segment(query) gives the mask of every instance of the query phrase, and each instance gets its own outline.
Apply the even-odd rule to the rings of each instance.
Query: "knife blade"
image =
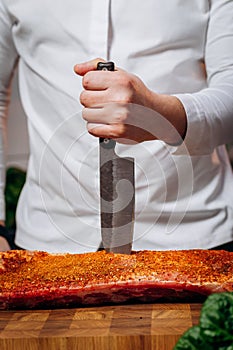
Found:
[[[135,197],[134,163],[133,157],[119,157],[115,152],[116,141],[108,138],[99,138],[99,145],[100,179],[100,193],[101,227],[102,247],[108,252],[127,254],[131,253],[133,237],[134,219]],[[114,62],[99,62],[97,66],[97,70],[114,70]]]

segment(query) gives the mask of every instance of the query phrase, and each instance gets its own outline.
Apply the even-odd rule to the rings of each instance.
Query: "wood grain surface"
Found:
[[[102,307],[59,309],[51,310],[0,311],[0,350],[6,350],[108,350],[172,350],[180,336],[189,328],[194,325],[198,324],[201,306],[201,304],[139,304],[135,305],[107,306]]]

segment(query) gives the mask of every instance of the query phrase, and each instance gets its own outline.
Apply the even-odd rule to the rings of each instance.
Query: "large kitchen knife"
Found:
[[[134,159],[129,157],[126,158],[120,157],[115,153],[115,140],[104,138],[100,138],[99,146],[100,162],[100,197],[101,219],[101,225],[102,247],[108,252],[130,254],[131,252],[133,237],[134,218],[135,196],[134,171]],[[107,70],[114,71],[114,62],[99,62],[96,70]]]

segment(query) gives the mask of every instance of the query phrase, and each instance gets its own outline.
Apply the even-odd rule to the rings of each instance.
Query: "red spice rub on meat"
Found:
[[[106,253],[105,251],[85,254],[51,254],[44,252],[12,251],[0,253],[0,309],[13,308],[25,308],[59,306],[88,305],[110,303],[118,303],[134,301],[151,302],[162,298],[169,300],[177,299],[181,300],[194,299],[200,296],[206,296],[212,293],[226,291],[233,291],[233,253],[222,251],[200,250],[184,250],[182,251],[142,251],[133,253],[129,255]]]

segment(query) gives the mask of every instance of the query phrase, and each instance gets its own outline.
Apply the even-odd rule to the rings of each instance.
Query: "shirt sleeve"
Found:
[[[181,146],[177,147],[174,153],[182,154],[185,148],[192,155],[204,155],[212,153],[213,149],[222,144],[231,143],[233,140],[233,0],[212,0],[210,3],[210,16],[206,35],[205,60],[208,87],[198,92],[190,94],[179,94],[175,95],[182,103],[186,112],[187,118],[187,131],[184,142]]]
[[[9,103],[10,95],[10,86],[15,65],[17,58],[17,53],[13,42],[12,33],[12,27],[13,23],[4,6],[3,0],[0,3],[0,71],[0,220],[5,220],[5,199],[4,195],[5,185],[6,159],[6,124],[7,108]]]

